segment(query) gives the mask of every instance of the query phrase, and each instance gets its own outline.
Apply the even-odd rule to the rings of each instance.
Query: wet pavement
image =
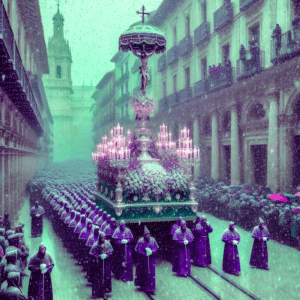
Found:
[[[249,263],[253,240],[251,233],[236,227],[241,235],[241,243],[238,245],[241,265],[241,273],[239,277],[222,272],[222,264],[224,244],[221,240],[222,233],[228,226],[228,222],[206,214],[208,220],[215,230],[210,235],[210,239],[212,258],[212,268],[233,283],[260,299],[284,299],[291,300],[300,298],[299,266],[300,258],[300,251],[273,241],[268,241],[269,261],[269,271],[250,268]],[[30,237],[30,230],[31,222],[29,214],[29,201],[27,200],[21,209],[19,221],[25,223],[25,240],[30,249],[30,256],[36,252],[41,241],[45,243],[48,251],[56,263],[51,275],[53,288],[54,300],[82,300],[91,298],[91,289],[80,266],[76,265],[76,261],[68,251],[64,248],[60,238],[55,233],[49,220],[44,218],[44,229],[42,237],[34,238]],[[171,272],[171,263],[164,261],[157,261],[156,272],[156,295],[151,299],[168,299],[175,300],[184,299],[188,300],[199,299],[216,299],[190,278],[180,278]],[[191,275],[209,289],[221,299],[229,300],[234,299],[242,300],[251,298],[210,270],[192,266]],[[148,299],[150,298],[131,282],[126,283],[112,278],[112,293],[107,296],[112,299],[124,299],[129,300]],[[27,296],[29,278],[24,278],[23,291]],[[26,269],[27,274],[31,273]]]

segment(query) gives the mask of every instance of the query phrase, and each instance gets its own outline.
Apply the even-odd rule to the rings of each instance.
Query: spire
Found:
[[[64,35],[63,29],[64,23],[64,19],[61,13],[60,14],[59,5],[59,0],[58,0],[57,5],[57,11],[56,13],[53,17],[54,35],[54,36],[58,37],[62,37],[63,39]]]

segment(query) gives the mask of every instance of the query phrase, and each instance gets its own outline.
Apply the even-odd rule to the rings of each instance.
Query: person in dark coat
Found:
[[[33,254],[29,262],[28,268],[31,272],[29,283],[28,292],[28,298],[33,297],[34,300],[53,300],[53,295],[51,277],[51,272],[54,266],[54,262],[50,254],[46,252],[46,248],[44,244],[45,243],[41,243],[39,247],[39,251]],[[44,293],[44,298],[42,297]]]
[[[132,250],[131,245],[133,241],[133,236],[129,228],[125,228],[125,221],[121,220],[118,229],[117,227],[112,237],[114,244],[116,253],[115,256],[115,264],[114,268],[117,279],[120,279],[125,282],[129,281],[133,281],[133,267]]]
[[[177,257],[176,244],[174,240],[173,239],[174,233],[175,235],[176,230],[180,228],[182,220],[182,217],[178,217],[177,223],[172,226],[171,229],[170,236],[171,234],[171,240],[170,245],[171,251],[171,256],[172,270],[173,272],[177,272],[178,267],[177,265],[178,261]]]
[[[278,239],[279,229],[279,219],[280,213],[278,209],[279,208],[275,208],[275,205],[271,204],[269,208],[269,210],[267,214],[267,219],[266,221],[268,229],[270,233],[270,237],[273,239]]]
[[[32,207],[30,212],[31,220],[31,235],[34,236],[41,236],[43,232],[43,216],[45,213],[45,212],[42,206],[40,206],[38,201],[36,201],[35,204],[36,205]]]
[[[109,241],[105,241],[105,236],[103,232],[100,232],[98,241],[93,245],[89,253],[91,257],[90,265],[90,269],[92,281],[92,297],[96,298],[100,298],[107,299],[105,293],[111,293],[112,289],[111,278],[111,264],[110,257],[113,251],[113,249]]]
[[[91,235],[89,237],[86,243],[86,247],[90,248],[89,249],[98,241],[99,237],[99,227],[94,225],[93,226],[93,231]],[[91,260],[92,257],[89,255],[88,254],[88,259],[87,274],[87,278],[88,282],[92,282],[90,266],[92,265]],[[90,253],[90,250],[89,251]]]
[[[281,48],[281,28],[278,23],[277,25],[276,23],[276,26],[271,37],[274,39],[275,39],[275,48],[276,56],[278,56]]]
[[[191,245],[194,239],[194,237],[191,231],[186,225],[186,221],[183,220],[181,223],[181,227],[176,230],[174,234],[173,239],[176,243],[175,248],[176,246],[175,252],[176,250],[177,267],[176,271],[178,276],[185,277],[189,276],[190,275],[191,267],[191,253],[190,251]]]
[[[240,235],[236,229],[233,227],[235,226],[234,222],[230,222],[229,224],[229,228],[225,230],[222,237],[222,241],[225,242],[224,252],[223,259],[223,271],[230,274],[238,275],[240,271],[240,263],[238,250],[237,245],[239,244],[240,240]]]
[[[155,296],[155,287],[156,289],[155,280],[155,254],[159,247],[156,241],[153,237],[150,237],[150,232],[145,225],[144,232],[144,237],[140,238],[136,246],[135,250],[138,254],[138,260],[137,264],[134,285],[139,286],[143,289],[142,290]]]
[[[252,236],[254,239],[253,247],[252,249],[250,261],[250,266],[253,267],[269,270],[268,267],[268,255],[267,242],[269,239],[269,233],[267,227],[266,228],[264,222],[260,217],[259,221],[259,225],[254,227],[253,231],[252,232]]]
[[[213,230],[212,226],[207,222],[207,218],[203,215],[201,218],[201,222],[197,224],[194,233],[195,240],[194,243],[195,255],[194,262],[197,266],[204,267],[211,264],[211,254],[210,247],[209,236],[208,236]]]
[[[241,44],[239,54],[239,58],[244,64],[246,60],[246,56],[247,52],[243,44]]]
[[[7,281],[7,286],[0,291],[0,299],[3,300],[27,300],[26,296],[23,293],[21,288],[19,284],[20,277],[20,273],[16,272],[11,272],[8,274]]]
[[[87,271],[88,263],[88,256],[90,249],[90,247],[86,246],[87,241],[90,236],[92,233],[92,220],[88,219],[87,220],[87,226],[84,228],[82,230],[79,236],[79,246],[81,250],[80,257],[80,264],[82,264],[85,271],[86,269]]]
[[[2,227],[6,229],[4,230],[7,231],[11,229],[11,224],[9,219],[9,215],[10,214],[6,213],[5,212],[4,217],[2,224]]]

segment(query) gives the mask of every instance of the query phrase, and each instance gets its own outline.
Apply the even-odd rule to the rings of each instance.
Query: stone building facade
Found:
[[[48,42],[48,50],[49,74],[43,75],[43,80],[47,97],[54,122],[53,129],[53,144],[54,148],[53,157],[53,162],[60,162],[75,159],[89,159],[93,147],[92,138],[92,113],[90,109],[93,103],[92,95],[95,89],[93,86],[73,86],[71,73],[72,57],[68,41],[64,38],[64,18],[59,9],[53,17],[53,35]]]
[[[19,0],[6,1],[0,1],[0,49],[1,53],[0,72],[0,216],[9,213],[12,218],[16,218],[24,196],[26,184],[35,174],[41,168],[51,160],[53,148],[52,141],[52,130],[53,122],[41,78],[42,74],[48,73],[48,65],[46,48],[40,14],[39,1],[26,2]]]

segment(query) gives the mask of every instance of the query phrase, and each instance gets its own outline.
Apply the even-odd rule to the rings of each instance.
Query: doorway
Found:
[[[298,135],[294,137],[293,158],[293,186],[295,187],[300,186],[300,135]]]
[[[252,153],[253,157],[253,161],[254,179],[255,184],[262,186],[266,186],[267,184],[267,145],[252,145],[251,148]]]

